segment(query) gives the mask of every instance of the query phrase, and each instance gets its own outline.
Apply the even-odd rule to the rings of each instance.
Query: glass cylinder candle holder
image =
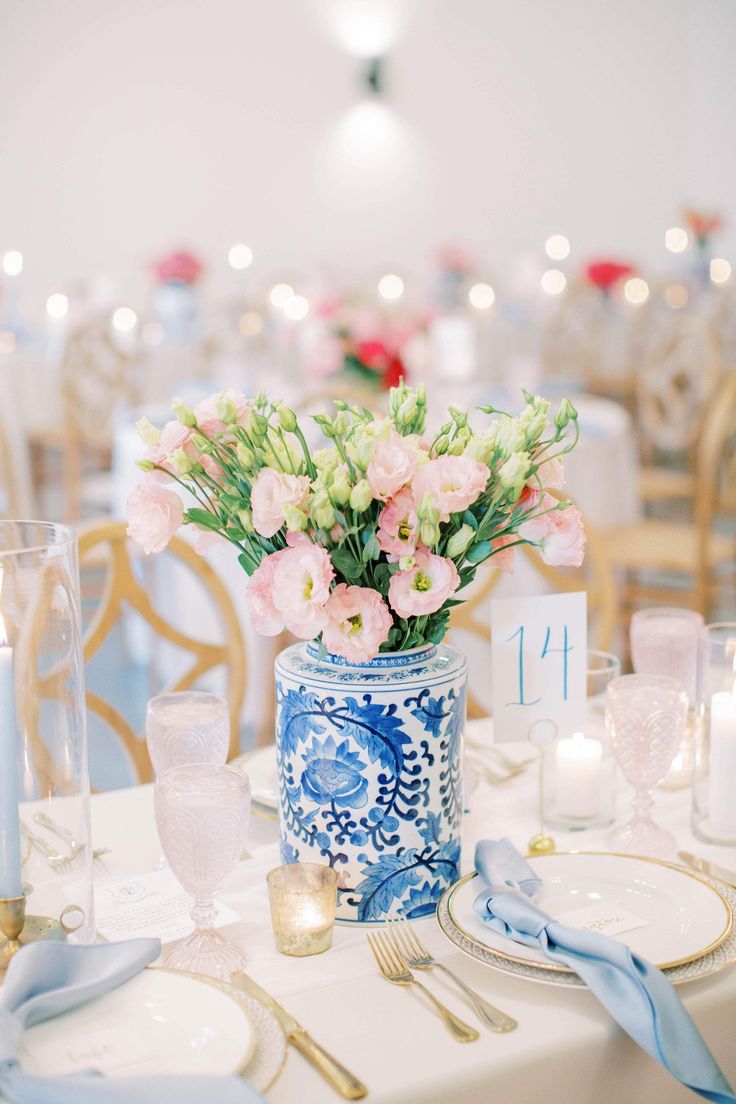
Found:
[[[87,942],[94,939],[89,789],[80,616],[80,590],[76,535],[69,529],[49,523],[0,520],[0,900],[17,899],[28,882],[25,922],[20,943],[37,938],[65,938],[72,927],[77,930],[69,938]]]
[[[732,845],[736,843],[736,704],[736,621],[710,624],[702,630],[699,650],[695,745],[695,761],[693,779],[693,831],[699,839],[709,842]]]
[[[561,735],[544,748],[544,798],[545,818],[551,826],[571,830],[609,826],[614,820],[616,766],[605,723],[605,709],[606,689],[609,683],[620,675],[620,660],[610,653],[590,649],[587,654],[587,693],[584,731]]]
[[[692,780],[695,721],[696,681],[699,639],[703,626],[703,617],[697,611],[673,607],[656,607],[636,611],[632,616],[630,628],[630,641],[633,671],[638,674],[674,677],[683,685],[688,697],[688,714],[683,739],[668,773],[660,784],[661,788],[674,789],[690,786]]]
[[[274,868],[267,876],[272,922],[276,947],[280,953],[293,956],[306,956],[324,952],[331,947],[336,913],[337,875],[334,869],[325,865],[309,863],[295,863]]]

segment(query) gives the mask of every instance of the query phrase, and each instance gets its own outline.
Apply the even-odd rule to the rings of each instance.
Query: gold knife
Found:
[[[710,861],[685,851],[678,851],[678,857],[685,863],[694,869],[726,884],[736,889],[736,873],[718,865]]]
[[[244,972],[238,971],[231,976],[231,984],[242,989],[263,1004],[276,1016],[288,1039],[338,1093],[348,1100],[356,1100],[364,1098],[368,1092],[367,1087],[321,1047],[286,1009]]]

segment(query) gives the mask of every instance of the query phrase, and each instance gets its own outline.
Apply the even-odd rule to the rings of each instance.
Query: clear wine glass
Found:
[[[670,855],[676,846],[672,835],[654,822],[651,813],[653,803],[651,791],[668,771],[682,739],[687,713],[687,694],[677,678],[633,674],[614,679],[607,687],[606,723],[618,765],[635,792],[633,803],[634,814],[631,820],[610,834],[609,843],[614,850],[650,855]]]
[[[145,734],[150,757],[156,776],[173,767],[188,763],[207,763],[224,764],[227,759],[230,742],[230,721],[227,701],[215,694],[199,691],[180,691],[161,694],[149,700],[146,712]]]
[[[165,966],[211,975],[227,981],[235,970],[244,968],[246,960],[242,951],[215,930],[216,909],[213,898],[240,859],[244,845],[250,817],[250,784],[247,776],[230,767],[213,764],[186,764],[171,769],[157,777],[154,791],[156,821],[160,840],[171,870],[183,887],[194,899],[191,915],[195,926],[194,932],[184,940],[173,945],[165,957]]]

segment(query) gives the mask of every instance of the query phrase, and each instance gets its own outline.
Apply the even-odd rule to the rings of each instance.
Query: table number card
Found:
[[[586,593],[575,593],[494,600],[491,605],[493,713],[494,740],[498,742],[528,740],[530,727],[538,721],[550,719],[556,723],[559,736],[565,737],[584,729],[586,692],[587,612]]]

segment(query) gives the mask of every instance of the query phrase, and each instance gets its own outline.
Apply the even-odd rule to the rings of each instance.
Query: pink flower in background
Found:
[[[441,521],[447,521],[452,513],[464,511],[483,493],[490,475],[488,467],[484,464],[467,456],[455,456],[447,455],[432,460],[420,467],[413,482],[414,496],[419,503],[428,492],[439,511]]]
[[[285,629],[285,617],[275,606],[273,600],[274,584],[273,580],[276,566],[286,550],[282,550],[266,556],[250,578],[247,585],[247,597],[249,613],[253,627],[261,634],[269,636],[277,635]]]
[[[274,570],[272,591],[274,607],[282,614],[287,628],[301,639],[313,639],[323,630],[327,622],[325,608],[330,592],[330,585],[335,575],[329,555],[325,549],[306,540],[275,554],[279,557]]]
[[[394,431],[388,440],[380,440],[376,443],[373,456],[368,465],[366,475],[374,497],[382,500],[386,500],[396,495],[399,490],[412,480],[419,463],[416,447]]]
[[[332,592],[325,608],[328,620],[322,634],[323,643],[330,652],[353,661],[366,661],[377,655],[382,644],[386,641],[393,623],[390,611],[378,592],[368,588],[340,583]]]
[[[514,565],[516,554],[516,549],[505,547],[510,544],[516,543],[517,539],[515,535],[500,536],[491,542],[493,552],[488,562],[492,567],[497,568],[510,574],[513,574]]]
[[[146,459],[171,471],[171,466],[167,462],[169,455],[178,449],[183,448],[194,462],[199,458],[199,451],[192,445],[193,430],[181,424],[177,419],[168,421],[164,426],[158,443],[148,447],[144,455]],[[162,473],[154,473],[161,481]]]
[[[220,417],[218,410],[218,406],[223,399],[233,404],[237,418],[237,424],[242,425],[246,423],[252,408],[252,402],[241,392],[235,389],[230,389],[222,393],[216,393],[199,402],[194,411],[198,427],[206,436],[211,437],[224,431],[227,427]]]
[[[196,552],[200,555],[206,554],[211,548],[224,541],[224,538],[218,533],[211,530],[197,528],[194,529],[193,546]]]
[[[545,490],[549,489],[562,490],[565,485],[565,474],[563,462],[559,456],[542,463],[538,469],[535,477],[541,484]]]
[[[416,552],[414,565],[411,569],[399,572],[391,577],[388,596],[390,605],[400,617],[407,618],[432,613],[440,609],[444,603],[460,586],[460,578],[453,561],[421,549]]]
[[[273,536],[284,523],[284,506],[288,504],[298,507],[304,503],[309,493],[310,481],[307,476],[296,476],[282,473],[270,468],[262,468],[252,486],[251,501],[254,528],[262,536],[267,538]]]
[[[183,521],[183,504],[181,498],[174,492],[155,480],[146,480],[135,488],[128,497],[126,505],[126,514],[128,521],[127,534],[142,546],[146,554],[163,552]]]
[[[158,280],[162,283],[173,281],[191,285],[197,282],[203,270],[203,265],[193,254],[185,250],[178,250],[168,254],[154,264],[153,269]]]
[[[416,549],[418,538],[418,520],[413,492],[407,486],[394,497],[390,499],[380,513],[378,519],[379,527],[376,535],[380,547],[389,557],[398,558],[408,555],[413,555]]]
[[[539,503],[538,509],[545,512],[521,524],[518,531],[521,538],[531,541],[538,545],[544,562],[552,566],[580,566],[583,560],[585,545],[585,535],[581,514],[573,504],[560,509],[555,509],[559,504],[553,497],[545,494]]]

